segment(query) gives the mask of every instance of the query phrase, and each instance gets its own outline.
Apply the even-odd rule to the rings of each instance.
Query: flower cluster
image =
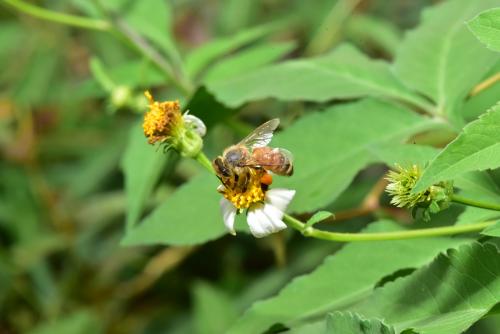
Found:
[[[247,222],[251,232],[255,237],[260,238],[287,228],[286,224],[282,220],[285,210],[295,194],[295,190],[281,189],[268,189],[268,185],[261,182],[266,172],[258,169],[250,169],[250,179],[248,180],[246,190],[241,190],[238,186],[227,186],[221,185],[217,190],[225,197],[220,200],[221,209],[225,225],[229,232],[234,235],[236,234],[234,227],[235,218],[237,214],[246,210],[247,216]]]
[[[411,192],[421,176],[422,170],[417,164],[407,168],[397,165],[395,170],[389,171],[386,178],[389,182],[385,190],[392,196],[391,204],[401,207],[412,209],[412,214],[415,215],[420,208],[422,211],[424,220],[430,220],[430,213],[436,213],[449,207],[451,200],[451,196],[453,193],[453,183],[449,181],[443,181],[433,185],[423,191],[415,193]]]
[[[161,102],[155,101],[149,92],[144,92],[149,102],[149,110],[144,117],[143,127],[144,133],[150,144],[154,144],[158,142],[161,144],[165,144],[167,148],[172,148],[179,152],[182,156],[189,157],[196,157],[201,151],[203,144],[202,136],[206,134],[206,128],[203,122],[198,118],[187,113],[183,115],[178,101],[169,101]]]

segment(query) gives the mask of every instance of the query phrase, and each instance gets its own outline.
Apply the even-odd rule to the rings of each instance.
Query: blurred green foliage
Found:
[[[237,238],[226,236],[218,205],[217,180],[193,161],[148,145],[139,124],[147,107],[142,91],[150,89],[161,99],[179,100],[186,110],[204,120],[209,130],[204,143],[205,153],[213,158],[265,120],[279,116],[284,131],[277,134],[272,144],[290,149],[295,155],[296,173],[291,179],[276,179],[277,185],[298,190],[290,209],[305,221],[319,208],[335,213],[338,224],[332,226],[327,214],[315,226],[342,232],[407,230],[410,219],[408,212],[390,207],[379,186],[387,165],[397,162],[424,163],[433,159],[439,149],[454,139],[464,126],[498,102],[498,83],[473,93],[479,82],[499,74],[499,55],[482,45],[463,23],[484,10],[500,6],[498,0],[469,1],[297,0],[143,0],[39,0],[35,1],[1,0],[0,5],[0,179],[0,333],[224,333],[270,333],[292,328],[289,332],[316,333],[320,330],[341,331],[363,324],[375,333],[404,329],[403,321],[427,331],[428,322],[415,323],[415,318],[436,321],[438,330],[431,333],[456,333],[474,324],[467,333],[497,334],[500,322],[494,305],[498,303],[498,252],[489,238],[473,244],[470,236],[346,245],[309,239],[291,231],[257,240],[246,234],[246,226],[240,218]],[[455,185],[473,197],[499,200],[498,173],[469,173],[458,165]],[[429,226],[464,224],[499,217],[488,210],[454,207],[433,219]],[[452,289],[461,297],[454,307],[388,310],[380,305],[412,304],[412,298],[441,303]],[[439,286],[434,273],[444,269],[452,271],[449,285],[435,293],[437,300],[417,292],[418,279]],[[498,38],[488,27],[489,11],[467,24],[490,47]],[[497,159],[488,160],[488,150],[481,161],[472,161],[466,169],[498,168]],[[487,265],[461,263],[462,258],[491,258]],[[458,281],[470,271],[479,274],[480,280]],[[438,327],[457,316],[461,311],[457,327]],[[433,162],[456,163],[444,153]],[[467,243],[446,257],[437,253]],[[366,202],[375,189],[378,203]],[[467,304],[474,294],[474,308]],[[497,297],[488,299],[489,288]],[[406,301],[399,300],[414,289]]]

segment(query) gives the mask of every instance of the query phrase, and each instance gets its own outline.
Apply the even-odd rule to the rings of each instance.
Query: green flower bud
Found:
[[[386,192],[392,196],[391,203],[398,207],[404,207],[412,210],[412,215],[415,216],[417,211],[421,210],[424,220],[429,221],[431,213],[436,213],[449,207],[451,200],[451,196],[453,193],[453,183],[450,181],[443,181],[433,185],[423,191],[416,193],[412,193],[413,188],[421,176],[422,170],[418,165],[414,165],[408,168],[396,165],[396,170],[389,171],[386,178],[389,182],[386,188]]]

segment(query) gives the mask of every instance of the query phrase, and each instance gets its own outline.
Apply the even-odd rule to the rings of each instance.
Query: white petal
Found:
[[[266,197],[266,201],[278,209],[283,212],[285,212],[288,205],[291,201],[294,196],[296,191],[294,190],[276,188],[268,191],[267,190]]]
[[[251,232],[256,238],[260,238],[272,233],[273,227],[272,223],[264,214],[263,209],[263,205],[261,204],[259,205],[255,205],[248,210],[247,221]]]
[[[251,232],[255,237],[260,238],[279,231],[287,227],[281,220],[282,213],[276,208],[271,205],[267,204],[263,205],[261,204],[259,205],[255,205],[250,208],[248,212],[247,221]]]
[[[237,210],[236,208],[231,202],[224,198],[222,198],[220,202],[221,211],[223,216],[224,223],[226,227],[230,234],[235,235],[236,235],[236,233],[234,227],[235,218]]]
[[[287,226],[282,220],[283,215],[284,213],[274,206],[270,204],[266,204],[263,209],[264,213],[269,219],[273,226],[272,234],[282,230],[286,228]]]
[[[201,137],[205,136],[206,132],[206,127],[202,120],[195,116],[187,113],[186,112],[183,116],[184,121],[194,129]]]

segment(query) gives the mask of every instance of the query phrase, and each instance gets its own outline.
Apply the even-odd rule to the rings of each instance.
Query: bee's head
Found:
[[[224,162],[223,158],[219,156],[212,163],[217,175],[221,176],[228,177],[232,174],[231,173],[229,169]]]
[[[238,165],[238,163],[242,160],[244,152],[239,148],[237,147],[233,148],[231,148],[225,152],[224,156],[228,163],[234,166]]]

